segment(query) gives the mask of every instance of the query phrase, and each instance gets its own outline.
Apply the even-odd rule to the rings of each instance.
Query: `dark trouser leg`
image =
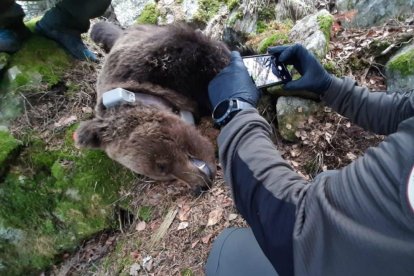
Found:
[[[0,28],[15,29],[19,29],[22,27],[23,23],[23,19],[25,15],[23,10],[20,5],[16,4],[14,0],[0,0]]]
[[[23,19],[25,15],[23,10],[20,5],[16,4],[14,0],[0,0],[0,52],[4,52],[13,53],[20,49],[23,41],[30,36],[31,33],[28,29],[23,23]]]
[[[103,15],[106,10],[110,4],[112,0],[63,0],[57,4],[54,8],[50,9],[43,17],[41,21],[43,25],[49,26],[51,28],[68,32],[84,33],[88,30],[90,25],[89,20],[96,17]]]
[[[228,228],[221,233],[214,242],[207,261],[206,268],[206,276],[231,276],[235,275],[240,276],[278,276],[275,270],[260,248],[250,228]]]

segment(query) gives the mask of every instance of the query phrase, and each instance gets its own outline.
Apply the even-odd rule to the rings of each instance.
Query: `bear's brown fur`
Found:
[[[214,150],[210,142],[191,125],[184,122],[170,109],[140,102],[124,104],[107,109],[102,105],[102,93],[118,87],[137,93],[159,96],[176,110],[188,110],[200,116],[210,114],[211,110],[208,99],[208,83],[229,61],[230,51],[223,43],[211,40],[201,33],[181,24],[164,26],[144,25],[135,26],[123,32],[106,23],[97,23],[91,33],[92,38],[110,50],[97,81],[96,119],[82,123],[76,132],[78,146],[104,149],[109,157],[117,161],[135,172],[155,179],[164,180],[177,179],[199,187],[209,186],[216,172]]]

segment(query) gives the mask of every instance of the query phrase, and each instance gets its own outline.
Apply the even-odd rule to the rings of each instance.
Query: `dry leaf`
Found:
[[[210,212],[209,215],[208,219],[207,226],[212,226],[216,224],[221,220],[223,212],[223,209],[219,208]]]
[[[188,220],[190,213],[190,206],[186,204],[183,204],[178,213],[177,218],[181,221],[188,221]]]
[[[192,243],[191,248],[193,249],[199,242],[199,240],[196,240],[196,241]]]
[[[177,226],[177,230],[181,230],[186,229],[189,225],[189,223],[184,221],[184,222],[179,223],[178,228]]]
[[[353,161],[353,160],[357,159],[357,156],[354,154],[350,152],[348,153],[347,154],[347,158]]]
[[[141,231],[145,230],[146,226],[146,222],[144,221],[142,221],[138,223],[135,229],[137,230],[135,231]]]
[[[73,115],[72,116],[66,117],[61,118],[61,119],[53,125],[56,127],[62,127],[67,126],[71,124],[72,124],[77,121],[77,116]]]
[[[210,243],[209,242],[212,236],[212,234],[209,234],[207,235],[201,239],[204,244]]]
[[[229,214],[228,220],[231,221],[237,218],[238,215],[233,213],[231,214]]]

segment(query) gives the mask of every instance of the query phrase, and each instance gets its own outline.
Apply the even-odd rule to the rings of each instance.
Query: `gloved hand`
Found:
[[[302,76],[300,79],[291,81],[284,85],[284,90],[307,90],[315,93],[321,95],[328,89],[333,77],[326,71],[315,57],[305,48],[301,44],[296,44],[292,46],[277,46],[268,48],[268,53],[274,55],[279,56],[279,61],[287,65],[293,65]]]
[[[230,64],[226,67],[209,83],[208,90],[210,102],[213,108],[222,101],[231,98],[237,98],[248,102],[256,107],[258,101],[260,97],[260,92],[256,87],[245,66],[239,52],[233,51],[231,54]]]

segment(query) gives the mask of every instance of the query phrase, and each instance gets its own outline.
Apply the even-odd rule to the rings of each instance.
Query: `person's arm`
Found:
[[[342,115],[350,119],[360,126],[379,134],[389,134],[396,131],[399,123],[414,115],[414,90],[409,93],[401,94],[397,93],[389,94],[381,92],[369,92],[368,88],[357,86],[356,82],[349,78],[340,79],[333,77],[332,81],[328,89],[323,93],[322,98],[328,105]]]
[[[296,173],[282,157],[271,140],[271,128],[264,118],[260,116],[256,110],[247,110],[239,113],[221,132],[218,139],[220,160],[224,170],[224,175],[226,182],[231,188],[237,209],[246,220],[251,228],[260,246],[277,271],[279,275],[293,275],[293,230],[296,219],[297,207],[306,192],[306,181]]]
[[[380,134],[387,134],[395,132],[399,123],[408,118],[414,115],[414,92],[408,93],[404,95],[398,94],[374,93],[370,93],[367,88],[357,86],[355,81],[348,78],[340,79],[333,76],[326,71],[312,54],[300,44],[296,44],[292,46],[278,46],[269,48],[268,53],[279,56],[279,60],[283,63],[293,65],[301,75],[301,78],[285,84],[284,89],[288,91],[295,90],[307,90],[315,93],[320,96],[327,104],[343,115],[349,118],[362,127]]]

